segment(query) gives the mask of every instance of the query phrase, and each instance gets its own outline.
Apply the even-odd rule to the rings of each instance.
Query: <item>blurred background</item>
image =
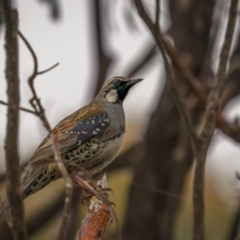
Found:
[[[31,0],[13,2],[19,11],[19,28],[30,43],[37,54],[40,71],[60,62],[58,67],[36,79],[36,88],[52,128],[63,118],[92,100],[104,81],[114,76],[141,77],[145,80],[132,89],[124,104],[127,125],[124,145],[120,156],[107,168],[108,184],[114,191],[109,197],[116,205],[116,212],[121,225],[123,239],[140,239],[187,240],[192,238],[192,176],[194,162],[186,129],[172,100],[170,90],[165,78],[165,73],[161,55],[157,48],[150,32],[138,14],[133,0],[73,0],[69,1],[57,0]],[[229,0],[161,0],[160,25],[163,34],[173,42],[180,56],[207,89],[211,88],[211,81],[217,69],[220,49],[228,15]],[[207,158],[205,199],[206,207],[206,239],[231,240],[237,237],[240,214],[239,202],[240,198],[240,181],[237,176],[240,171],[240,148],[238,143],[216,130]],[[64,190],[63,180],[58,180],[24,201],[29,240],[48,239],[56,238],[63,208]],[[224,114],[228,120],[235,120],[240,114],[239,98],[240,90],[240,64],[239,19],[229,68],[228,83],[221,101]],[[34,115],[21,111],[19,149],[22,163],[26,162],[47,133],[42,124]],[[29,101],[31,94],[27,82],[33,68],[32,57],[23,42],[19,39],[21,95],[21,107],[30,108]],[[181,73],[176,70],[176,74],[180,92],[191,115],[194,126],[198,128],[204,109],[198,102]],[[79,189],[74,189],[71,217],[66,239],[73,239],[87,208],[81,204],[81,193]],[[6,121],[6,107],[0,104],[0,198],[5,199],[5,174],[4,144]],[[5,61],[4,42],[4,27],[1,23],[0,38],[0,100],[6,101]],[[4,217],[0,221],[0,239],[13,239]],[[117,239],[118,229],[115,219],[105,234],[107,239]],[[154,17],[156,5],[154,0],[144,0],[144,5],[150,16]]]

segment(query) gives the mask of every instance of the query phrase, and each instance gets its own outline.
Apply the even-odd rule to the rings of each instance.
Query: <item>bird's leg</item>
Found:
[[[102,184],[102,180],[105,175],[105,173],[101,172],[98,173],[93,176],[93,179],[94,181],[92,186],[96,191],[101,192],[108,198],[109,194],[108,194],[109,192],[113,193],[113,190],[111,188],[107,187],[103,187]]]

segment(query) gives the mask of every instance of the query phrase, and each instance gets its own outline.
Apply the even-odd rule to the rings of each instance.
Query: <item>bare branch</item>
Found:
[[[52,133],[51,135],[52,145],[53,143],[54,156],[56,161],[58,165],[58,167],[65,181],[65,186],[66,192],[64,209],[61,223],[60,228],[58,235],[58,240],[64,240],[65,238],[70,209],[72,196],[73,187],[71,179],[67,171],[63,161],[61,157],[59,148],[58,141],[57,133]]]
[[[198,139],[192,125],[190,117],[184,104],[183,101],[180,96],[177,89],[177,84],[175,78],[173,74],[173,70],[167,58],[164,44],[163,39],[160,32],[160,29],[155,27],[154,23],[152,22],[150,18],[147,14],[140,0],[135,0],[136,5],[138,9],[140,15],[150,30],[162,54],[164,60],[166,71],[167,77],[170,81],[172,88],[174,100],[179,111],[179,112],[183,118],[189,131],[190,136],[194,142]]]
[[[34,67],[32,75],[29,77],[28,82],[30,88],[32,92],[33,96],[29,101],[31,105],[42,121],[44,125],[48,132],[51,132],[51,128],[49,123],[47,119],[45,114],[45,110],[42,105],[40,99],[37,95],[34,85],[34,81],[38,74],[38,60],[36,55],[33,49],[28,41],[20,31],[18,29],[18,33],[21,38],[24,42],[29,50],[33,58],[34,63]],[[52,66],[51,70],[53,68]]]
[[[228,23],[225,37],[223,45],[220,56],[220,60],[218,70],[216,75],[214,79],[214,83],[213,88],[210,94],[209,100],[206,108],[206,112],[203,121],[199,134],[200,142],[197,146],[197,154],[194,178],[194,187],[193,191],[194,208],[194,240],[204,239],[204,177],[206,156],[212,136],[216,126],[218,116],[219,108],[219,104],[220,98],[222,94],[225,83],[227,65],[229,58],[237,17],[238,0],[231,0]]]
[[[37,75],[40,75],[52,70],[53,69],[59,65],[59,63],[54,64],[52,67],[51,67],[45,70],[38,72]]]
[[[92,15],[93,17],[94,29],[95,27],[94,34],[96,34],[97,35],[92,38],[94,38],[96,42],[97,52],[97,65],[96,69],[97,69],[96,83],[96,87],[94,93],[95,97],[101,88],[106,76],[107,72],[112,61],[112,58],[108,56],[108,55],[104,49],[103,39],[103,35],[104,31],[103,32],[102,26],[101,19],[102,21],[101,14],[101,7],[102,1],[96,0],[92,0],[94,1],[90,1],[92,6],[91,9],[93,9]]]
[[[156,12],[155,25],[156,29],[159,29],[159,25],[160,13],[161,9],[160,8],[160,1],[159,0],[155,0],[156,4]]]
[[[20,175],[20,171],[18,149],[18,137],[19,115],[19,101],[20,97],[19,90],[18,55],[18,43],[17,39],[18,19],[18,13],[16,9],[12,9],[10,0],[6,0],[1,2],[6,26],[5,35],[6,63],[6,69],[5,71],[7,83],[8,104],[7,117],[6,137],[5,144],[6,163],[7,169],[6,175],[7,177],[7,191],[9,199],[12,219],[12,227],[14,238],[19,240],[23,240],[27,239],[27,237],[24,219],[24,210],[22,200],[21,189],[21,185],[19,179]]]
[[[23,107],[19,107],[18,109],[32,114],[37,115],[37,113],[36,112],[29,109]],[[0,104],[7,106],[9,105],[9,104],[1,100],[0,99]]]

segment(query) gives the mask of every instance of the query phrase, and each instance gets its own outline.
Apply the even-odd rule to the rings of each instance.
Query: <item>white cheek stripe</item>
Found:
[[[114,89],[113,89],[109,91],[106,96],[107,101],[112,103],[113,102],[117,102],[118,95],[116,90]]]

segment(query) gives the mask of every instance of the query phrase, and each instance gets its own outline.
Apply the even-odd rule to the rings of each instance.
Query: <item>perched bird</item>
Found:
[[[91,103],[73,113],[58,123],[52,131],[57,135],[59,148],[61,156],[70,175],[76,174],[84,178],[84,171],[91,176],[97,173],[103,169],[116,157],[120,150],[123,142],[123,138],[125,130],[125,117],[122,104],[131,87],[144,79],[130,79],[122,77],[114,77],[106,82],[97,96]],[[50,183],[62,177],[54,157],[51,137],[49,134],[39,146],[31,158],[27,163],[21,175],[22,191],[23,199],[35,193]],[[0,217],[9,207],[9,202],[7,198],[0,208]],[[82,172],[81,169],[86,169]]]

